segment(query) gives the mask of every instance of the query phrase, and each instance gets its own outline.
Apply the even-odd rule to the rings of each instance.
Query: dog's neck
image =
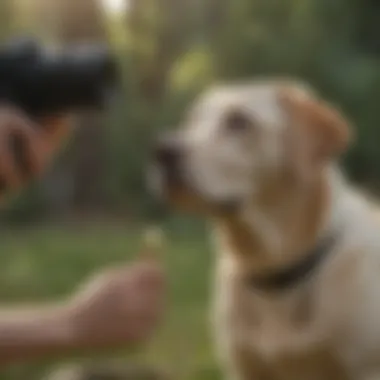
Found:
[[[284,182],[275,184],[271,187],[266,189],[251,202],[247,204],[239,215],[232,216],[219,219],[216,224],[217,231],[223,251],[236,258],[236,262],[246,271],[259,273],[265,270],[276,268],[301,258],[315,245],[330,223],[334,192],[331,177],[334,170],[325,170],[316,180],[304,187],[294,186]]]

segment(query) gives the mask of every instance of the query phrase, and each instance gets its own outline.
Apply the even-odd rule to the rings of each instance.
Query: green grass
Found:
[[[53,300],[66,295],[73,291],[77,285],[95,270],[110,264],[115,264],[131,260],[138,251],[141,243],[141,230],[118,226],[75,228],[51,228],[28,232],[6,232],[0,238],[0,298],[4,304]],[[220,378],[214,361],[208,323],[208,303],[210,276],[210,250],[204,234],[192,234],[178,230],[169,235],[167,251],[164,258],[169,278],[169,306],[164,324],[147,347],[132,355],[125,352],[114,352],[103,357],[148,363],[165,369],[172,373],[174,379],[193,380],[212,380]],[[30,364],[18,364],[0,372],[0,379],[11,380],[28,380],[41,379],[53,367],[61,363],[62,359],[55,362],[41,362]],[[91,356],[80,360],[91,360]]]

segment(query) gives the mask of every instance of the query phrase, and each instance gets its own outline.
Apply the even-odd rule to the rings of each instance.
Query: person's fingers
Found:
[[[36,126],[29,120],[25,118],[12,108],[0,108],[0,164],[1,192],[18,189],[28,180],[34,177],[42,171],[43,164],[41,159],[39,139],[38,139]]]
[[[9,148],[13,156],[14,164],[17,171],[24,181],[28,180],[40,174],[43,168],[43,164],[40,149],[40,144],[37,133],[33,126],[25,123],[16,126],[11,130],[8,139]]]
[[[120,288],[121,293],[125,301],[126,308],[133,309],[135,313],[146,314],[151,314],[162,307],[165,296],[164,287],[164,277],[161,269],[154,267],[140,267],[139,270],[134,270],[128,279],[126,276],[121,279]]]
[[[163,307],[162,302],[155,297],[149,301],[146,299],[140,302],[137,302],[133,305],[132,303],[132,309],[130,308],[128,312],[131,318],[131,323],[138,329],[144,331],[149,334],[152,329],[154,329],[161,319],[163,312]]]
[[[152,265],[150,266],[142,267],[138,274],[136,272],[136,285],[144,289],[162,289],[165,285],[165,279],[164,272],[162,267],[158,265]]]
[[[125,285],[132,283],[134,287],[145,288],[162,288],[165,284],[165,274],[163,266],[159,262],[135,261],[135,262],[127,264],[121,267],[115,268],[112,271],[112,275],[118,278],[120,282]]]
[[[72,129],[72,124],[69,116],[62,116],[60,117],[50,118],[46,118],[39,120],[39,132],[42,144],[42,147],[44,155],[49,156],[53,154],[61,144],[63,140],[67,138],[70,133]]]
[[[39,170],[39,163],[38,154],[35,150],[35,143],[32,134],[27,130],[22,130],[14,127],[9,133],[2,134],[0,138],[0,174],[4,184],[4,190],[12,190],[21,186],[23,182],[33,175],[37,171]]]
[[[0,176],[2,184],[2,192],[3,192],[15,189],[21,186],[21,179],[16,170],[13,158],[10,150],[8,144],[0,140],[0,152],[1,150],[0,159]]]
[[[135,287],[133,288],[131,288],[127,295],[128,299],[125,298],[126,306],[130,305],[133,309],[139,311],[137,312],[143,313],[156,310],[162,307],[165,298],[163,292],[156,288],[146,289]]]

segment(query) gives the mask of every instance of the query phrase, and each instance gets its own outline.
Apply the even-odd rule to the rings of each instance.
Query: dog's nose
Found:
[[[180,148],[176,145],[169,142],[162,142],[156,147],[155,154],[155,158],[158,163],[166,167],[172,167],[176,166],[177,162],[178,162],[181,155]]]

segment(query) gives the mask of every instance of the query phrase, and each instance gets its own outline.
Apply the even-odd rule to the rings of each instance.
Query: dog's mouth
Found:
[[[178,167],[172,166],[167,166],[156,162],[151,164],[148,170],[147,180],[149,188],[152,192],[160,201],[167,202],[176,206],[197,207],[199,207],[200,203],[204,203],[204,201],[198,193],[184,176],[184,171]]]
[[[159,198],[165,200],[170,200],[170,195],[175,192],[184,192],[186,188],[184,181],[181,176],[178,170],[173,168],[169,169],[161,164],[155,162],[149,166],[147,176],[148,187],[152,192],[155,195]]]
[[[198,177],[194,176],[188,166],[188,150],[185,143],[178,136],[169,135],[169,137],[159,141],[153,153],[151,164],[149,166],[147,178],[149,188],[158,199],[162,201],[167,202],[186,211],[195,211],[202,214],[214,215],[222,213],[229,214],[237,211],[240,207],[242,203],[240,197],[234,197],[218,196],[212,192],[208,192],[201,184]]]
[[[212,215],[230,215],[235,213],[241,208],[242,200],[237,197],[221,198],[215,198],[206,194],[196,187],[185,175],[185,170],[179,168],[169,167],[154,163],[149,166],[147,177],[148,186],[152,193],[161,201],[166,202],[186,211]]]

